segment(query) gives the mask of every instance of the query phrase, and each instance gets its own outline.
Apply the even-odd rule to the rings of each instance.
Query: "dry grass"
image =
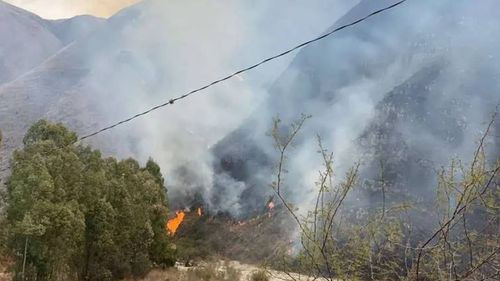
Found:
[[[218,262],[216,263],[208,263],[195,267],[190,268],[179,266],[165,270],[153,270],[141,281],[238,281],[242,280],[242,274],[240,270],[234,267],[228,262]]]
[[[0,281],[8,281],[12,280],[12,276],[8,271],[9,266],[11,265],[11,261],[5,260],[0,258]]]
[[[282,272],[271,270],[264,270],[252,265],[242,264],[235,262],[218,262],[216,263],[206,263],[199,266],[190,268],[179,266],[166,270],[155,270],[151,272],[143,279],[140,281],[278,281],[291,280],[310,281],[312,278],[305,276],[292,273],[288,275]]]
[[[184,277],[183,272],[182,272],[175,268],[170,268],[172,269],[164,270],[154,270],[149,273],[142,281],[185,281]]]
[[[250,281],[270,281],[270,280],[269,276],[267,272],[263,270],[257,270],[259,271],[255,271],[250,275],[249,280]]]

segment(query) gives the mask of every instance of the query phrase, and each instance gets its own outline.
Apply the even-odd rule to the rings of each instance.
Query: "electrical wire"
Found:
[[[357,20],[334,29],[320,36],[302,43],[278,54],[264,59],[257,63],[237,71],[229,75],[198,88],[170,100],[164,103],[153,107],[147,110],[132,116],[128,118],[103,128],[99,130],[81,137],[78,141],[81,141],[99,134],[105,131],[110,130],[125,123],[127,123],[137,118],[164,107],[168,105],[172,105],[176,102],[227,80],[258,67],[273,60],[277,59],[303,47],[328,37],[335,33],[364,21],[371,17],[400,5],[408,0],[401,0],[401,1],[381,9],[375,11]]]
[[[375,11],[365,16],[347,24],[341,26],[312,39],[299,44],[287,50],[275,55],[262,60],[252,65],[236,71],[233,73],[196,89],[190,91],[182,95],[172,99],[164,103],[155,106],[151,108],[108,126],[102,128],[92,133],[80,137],[75,143],[92,137],[121,125],[129,122],[137,118],[148,114],[154,111],[169,105],[173,105],[177,101],[184,99],[194,94],[202,91],[232,78],[256,68],[271,61],[284,56],[313,43],[326,38],[342,30],[362,22],[376,15],[396,7],[407,1],[408,0],[401,0],[391,5]],[[1,169],[0,172],[8,171],[10,167]]]

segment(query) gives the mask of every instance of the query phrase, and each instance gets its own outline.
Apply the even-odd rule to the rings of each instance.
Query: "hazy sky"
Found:
[[[17,6],[35,13],[44,18],[54,19],[71,17],[76,15],[89,14],[104,17],[108,17],[124,7],[140,1],[141,0],[5,0],[5,1]]]

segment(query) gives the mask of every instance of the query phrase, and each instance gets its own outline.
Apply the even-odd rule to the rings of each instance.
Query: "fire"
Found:
[[[202,209],[200,208],[198,208],[197,211],[198,216],[202,216]]]
[[[184,219],[185,215],[186,214],[182,211],[177,211],[176,213],[176,217],[172,219],[168,220],[166,227],[169,234],[169,235],[174,236],[179,227]]]

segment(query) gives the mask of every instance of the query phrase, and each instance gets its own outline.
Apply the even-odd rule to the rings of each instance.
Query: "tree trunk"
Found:
[[[22,280],[25,280],[25,271],[26,259],[27,251],[28,241],[28,237],[27,235],[25,241],[24,254],[23,258],[22,275]]]

